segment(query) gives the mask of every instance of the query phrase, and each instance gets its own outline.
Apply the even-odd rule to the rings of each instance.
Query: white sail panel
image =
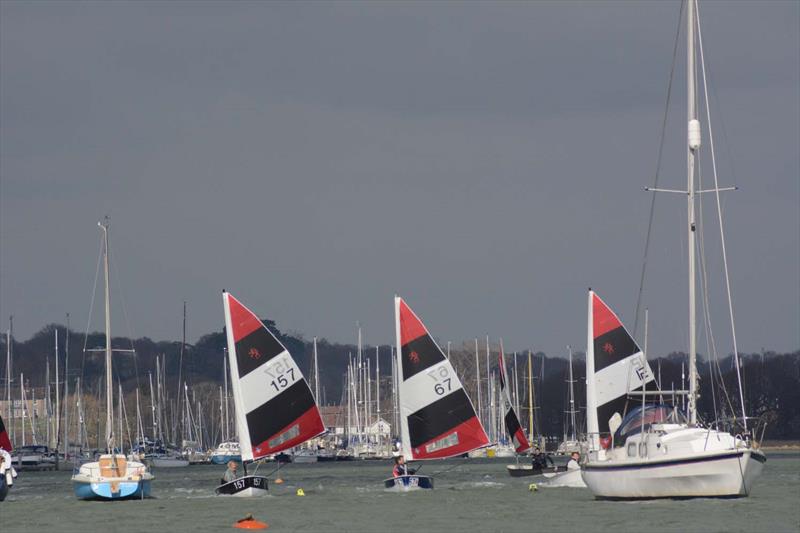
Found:
[[[489,439],[476,415],[472,404],[452,366],[420,320],[400,297],[395,297],[395,306],[397,349],[397,364],[401,418],[401,435],[404,453],[412,459],[430,459],[456,456],[489,444]]]
[[[236,406],[236,422],[243,460],[253,460],[300,444],[324,432],[320,413],[307,382],[292,356],[280,342],[264,325],[258,317],[228,293],[224,291],[223,300],[225,313],[229,363],[231,370],[234,402]]]

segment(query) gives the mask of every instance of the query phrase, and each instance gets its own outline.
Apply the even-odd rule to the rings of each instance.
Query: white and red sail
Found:
[[[587,346],[587,429],[596,448],[601,438],[607,438],[610,432],[609,420],[615,413],[624,414],[627,395],[640,390],[644,384],[654,381],[654,376],[642,351],[615,314],[595,292],[590,290],[589,295]]]
[[[504,404],[505,410],[504,420],[507,431],[511,438],[517,453],[521,453],[530,448],[530,444],[527,439],[521,425],[517,415],[514,411],[510,396],[510,392],[506,380],[506,368],[502,340],[499,355],[499,373],[501,392]]]
[[[319,409],[315,402],[309,386],[291,354],[267,328],[258,317],[227,292],[222,292],[227,332],[228,358],[231,370],[237,427],[243,461],[254,460],[298,445],[325,432]]]
[[[433,459],[457,456],[489,444],[489,439],[477,416],[474,408],[451,364],[420,320],[400,297],[395,297],[395,307],[399,393],[402,443],[404,454],[411,459]]]
[[[13,451],[13,447],[11,443],[7,432],[5,428],[2,416],[0,416],[0,449],[3,449],[10,453]]]

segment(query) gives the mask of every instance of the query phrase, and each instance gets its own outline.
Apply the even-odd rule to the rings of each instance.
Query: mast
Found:
[[[588,294],[586,358],[585,364],[586,366],[586,419],[587,435],[589,439],[590,451],[599,451],[599,425],[597,413],[597,402],[596,398],[594,354],[593,333],[593,293],[590,287]]]
[[[55,338],[55,415],[56,413],[53,440],[55,441],[56,455],[58,448],[58,443],[60,431],[60,390],[59,371],[58,348],[58,332],[57,328],[54,328]],[[48,383],[48,393],[50,388]]]
[[[25,424],[26,406],[25,402],[24,381],[24,373],[20,373],[20,397],[22,406],[21,417],[22,441],[22,446],[26,446],[25,437]]]
[[[528,400],[529,422],[529,442],[533,444],[534,428],[533,396],[532,360],[531,349],[528,352]]]
[[[568,345],[569,371],[569,402],[570,408],[569,415],[569,419],[571,427],[570,440],[575,441],[576,439],[576,416],[574,396],[574,384],[572,360],[572,353],[571,346]]]
[[[152,429],[153,440],[158,439],[158,430],[156,414],[156,407],[152,378],[152,373],[148,371],[148,376],[150,395],[151,407]],[[137,395],[138,393],[138,387],[137,389]]]
[[[69,389],[69,344],[70,330],[69,313],[66,313],[66,320],[65,345],[64,352],[65,350],[64,391],[64,432],[63,436],[64,448],[64,456],[65,460],[68,460],[69,447],[69,426],[68,419],[69,409],[68,405]]]
[[[486,401],[490,416],[489,416],[487,421],[483,421],[485,427],[487,422],[491,422],[491,415],[493,408],[493,399],[492,392],[490,388],[490,378],[491,374],[490,369],[490,352],[489,337],[490,336],[486,335],[486,361],[487,383],[487,391]]]
[[[14,417],[15,413],[13,407],[11,388],[12,379],[11,348],[12,339],[11,332],[11,325],[13,321],[13,317],[9,317],[10,326],[6,333],[7,354],[6,355],[6,391],[8,411],[9,428],[9,432],[12,442],[14,439]]]
[[[106,345],[105,349],[106,365],[106,426],[105,430],[106,442],[108,453],[112,453],[114,445],[113,422],[113,392],[112,369],[111,331],[110,318],[110,295],[109,272],[109,254],[108,233],[109,223],[107,216],[103,222],[97,222],[103,232],[104,242],[104,251],[103,255],[104,271],[105,305],[105,327]]]
[[[227,348],[224,348],[225,355],[224,360],[224,395],[225,399],[224,412],[224,430],[225,436],[223,440],[224,441],[230,440],[229,405],[228,378],[227,357]]]
[[[689,411],[690,425],[695,426],[697,422],[696,411],[696,405],[698,394],[698,381],[696,363],[696,255],[695,185],[694,181],[697,153],[701,145],[700,130],[700,124],[697,119],[695,67],[695,0],[688,0],[687,13],[687,58],[688,134],[687,169],[688,181],[687,194],[688,212],[687,226],[688,240],[689,308]]]
[[[521,413],[520,409],[519,400],[518,374],[517,359],[517,353],[515,350],[514,355],[513,377],[514,381],[514,405],[517,413]]]
[[[144,441],[143,436],[144,436],[143,429],[143,423],[141,415],[140,403],[139,394],[139,389],[137,385],[136,392],[136,442],[137,446]]]
[[[51,388],[49,358],[46,358],[45,395],[44,402],[45,400],[46,424],[46,429],[45,442],[47,446],[53,446],[52,435],[55,433],[51,431],[51,426],[53,422],[52,417]]]
[[[480,374],[479,355],[478,340],[479,339],[475,338],[475,350],[476,372],[476,378],[477,400],[478,419],[482,421],[482,410],[481,391]]]
[[[319,404],[320,395],[319,382],[318,352],[317,349],[317,338],[316,335],[313,339],[313,357],[315,376],[315,392],[314,397],[316,402]]]

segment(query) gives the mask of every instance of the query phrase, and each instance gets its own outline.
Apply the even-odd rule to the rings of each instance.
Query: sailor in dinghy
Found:
[[[222,484],[215,491],[219,495],[249,496],[266,494],[268,489],[267,477],[247,474],[247,464],[296,446],[320,435],[325,431],[320,412],[307,382],[290,353],[256,315],[227,292],[223,292],[223,298],[228,348],[228,357],[235,408],[235,416],[242,461],[243,476]]]
[[[396,355],[399,387],[398,394],[400,407],[402,455],[412,460],[441,459],[458,456],[488,445],[489,439],[477,416],[474,408],[451,364],[420,320],[401,298],[395,296],[395,319],[397,346]],[[433,489],[433,477],[421,475],[417,473],[389,478],[384,481],[384,488],[392,490]]]

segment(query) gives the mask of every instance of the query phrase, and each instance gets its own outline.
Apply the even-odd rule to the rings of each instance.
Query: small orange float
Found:
[[[256,520],[251,514],[247,514],[245,518],[238,520],[233,526],[234,528],[243,529],[266,529],[269,527],[267,523]]]

